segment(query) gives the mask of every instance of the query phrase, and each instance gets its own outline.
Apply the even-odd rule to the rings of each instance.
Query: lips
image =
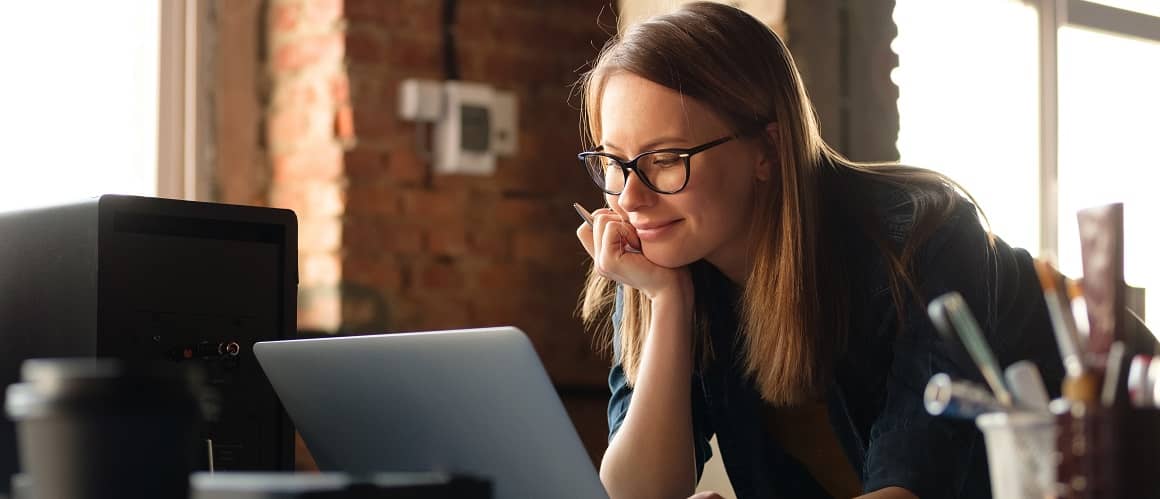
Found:
[[[664,236],[674,228],[682,219],[661,222],[651,222],[647,223],[633,224],[638,236],[643,240],[655,240]]]
[[[678,220],[674,220],[672,221],[662,222],[658,223],[638,224],[633,224],[634,228],[638,230],[653,230],[661,228],[671,224]]]

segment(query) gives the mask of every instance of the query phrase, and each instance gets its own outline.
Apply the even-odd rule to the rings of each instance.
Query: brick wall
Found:
[[[460,1],[454,27],[460,80],[484,82],[519,96],[519,153],[513,158],[500,158],[494,175],[484,177],[433,175],[415,143],[420,126],[396,118],[398,83],[405,78],[444,79],[442,2],[434,0],[346,0],[346,44],[357,143],[343,158],[347,183],[341,240],[342,329],[348,332],[395,331],[515,324],[529,334],[595,459],[605,448],[606,361],[593,353],[591,337],[572,315],[585,270],[585,255],[573,235],[579,221],[569,205],[576,200],[594,207],[600,200],[573,159],[579,147],[578,112],[569,105],[570,83],[607,37],[595,22],[606,0],[508,1]]]
[[[569,86],[615,27],[615,17],[608,0],[460,0],[454,27],[460,80],[484,82],[518,96],[520,134],[518,155],[499,159],[495,175],[483,177],[433,175],[416,144],[419,126],[395,118],[398,84],[406,78],[444,79],[442,0],[217,0],[219,37],[215,91],[215,136],[218,147],[214,183],[214,200],[291,208],[300,218],[300,331],[358,333],[515,324],[529,334],[594,460],[598,460],[606,443],[607,360],[594,353],[592,338],[572,315],[588,261],[572,232],[579,222],[570,205],[574,200],[595,207],[601,200],[577,165],[578,116]],[[299,440],[299,468],[314,466]]]
[[[343,0],[272,0],[267,3],[266,16],[269,87],[265,124],[270,169],[269,200],[272,206],[293,209],[299,218],[299,329],[334,331],[341,325],[341,250],[346,181],[343,174],[343,152],[353,141],[349,101],[349,87],[344,60]]]

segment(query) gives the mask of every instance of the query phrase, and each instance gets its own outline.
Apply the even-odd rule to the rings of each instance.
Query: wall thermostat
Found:
[[[401,83],[399,99],[399,113],[401,118],[422,123],[433,123],[432,154],[435,173],[488,175],[494,172],[496,155],[510,156],[516,153],[518,129],[515,93],[497,90],[486,84],[473,82],[407,79]]]

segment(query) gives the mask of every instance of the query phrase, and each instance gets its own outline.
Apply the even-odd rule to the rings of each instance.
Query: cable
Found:
[[[457,0],[444,0],[443,5],[443,56],[445,79],[450,80],[459,80],[459,70],[456,49],[454,29],[456,18],[456,14]]]

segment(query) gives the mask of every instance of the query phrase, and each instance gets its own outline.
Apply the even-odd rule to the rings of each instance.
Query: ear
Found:
[[[767,141],[772,147],[764,149],[760,152],[758,163],[755,170],[755,177],[758,181],[765,182],[770,179],[773,171],[780,163],[778,152],[780,141],[779,127],[776,123],[771,123],[766,126],[764,131],[767,137]]]

